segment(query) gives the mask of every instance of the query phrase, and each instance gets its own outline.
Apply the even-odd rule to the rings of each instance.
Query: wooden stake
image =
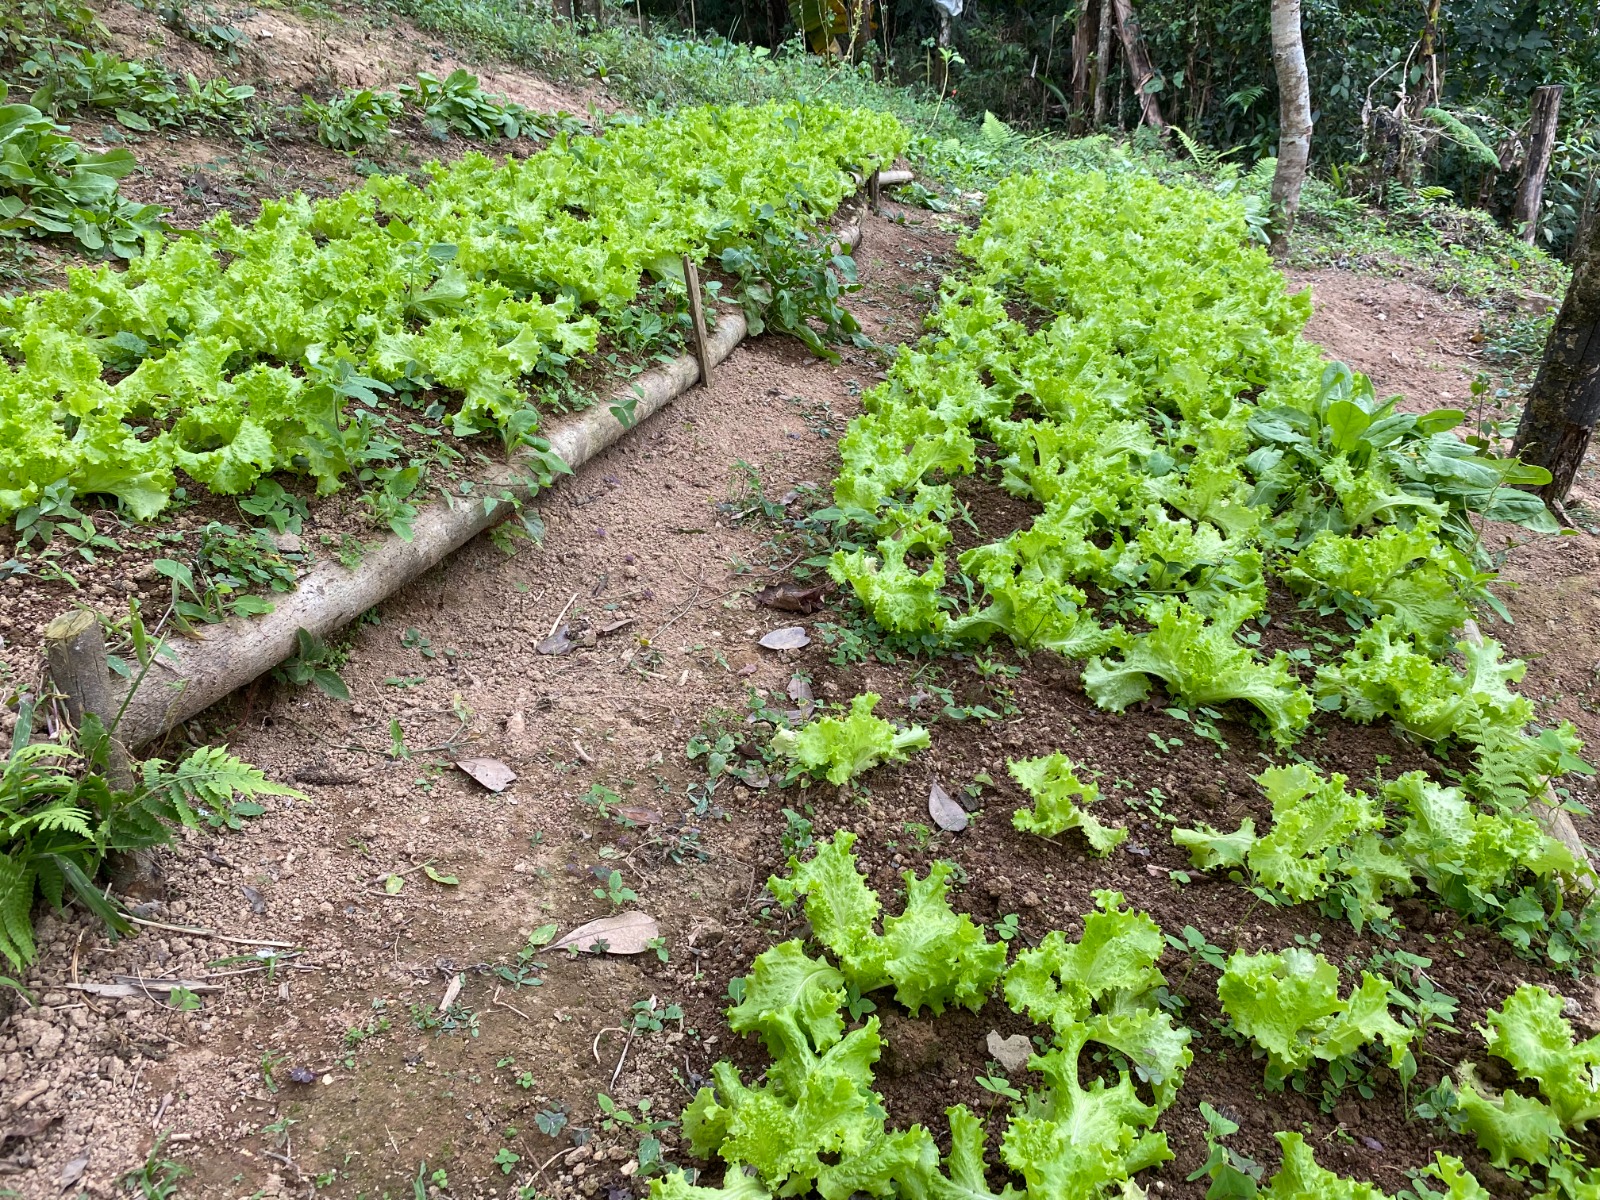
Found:
[[[701,287],[697,268],[686,254],[683,258],[683,266],[685,281],[687,287],[694,345],[694,351],[699,367],[701,385],[709,388],[711,381],[712,365],[702,301]]]
[[[108,779],[118,789],[131,790],[134,778],[127,750],[109,733],[116,711],[111,694],[107,649],[97,616],[92,610],[80,609],[58,616],[45,628],[44,641],[50,674],[55,687],[65,698],[70,719],[75,727],[81,729],[86,715],[94,715],[108,731]]]
[[[869,207],[871,212],[876,215],[880,213],[881,182],[879,169],[875,169],[868,178],[867,185]]]

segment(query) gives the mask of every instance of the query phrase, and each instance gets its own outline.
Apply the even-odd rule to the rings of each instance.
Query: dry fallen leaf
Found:
[[[792,677],[787,686],[787,693],[790,699],[797,703],[803,718],[808,719],[815,707],[814,695],[809,681],[801,676],[797,675]]]
[[[519,777],[502,761],[492,758],[466,758],[456,760],[455,765],[470,777],[490,791],[498,793],[503,791]]]
[[[759,645],[769,650],[790,650],[802,648],[810,644],[810,639],[802,626],[785,626],[772,631],[760,639]]]
[[[627,806],[611,806],[611,811],[617,816],[638,825],[660,823],[663,818],[660,812],[650,808]]]
[[[90,1160],[88,1156],[81,1156],[70,1161],[63,1166],[58,1177],[58,1181],[63,1189],[67,1188],[74,1184],[82,1177],[86,1170]]]
[[[1009,1074],[1025,1067],[1033,1052],[1033,1047],[1029,1036],[1020,1033],[1003,1038],[996,1030],[991,1030],[987,1037],[987,1048],[989,1053]]]
[[[654,917],[644,912],[627,912],[591,921],[571,931],[548,946],[551,951],[568,948],[586,951],[603,942],[608,954],[637,954],[646,950],[649,942],[660,936],[659,924]]]
[[[572,649],[574,644],[570,637],[570,626],[562,624],[556,631],[539,643],[536,649],[537,653],[547,655],[564,655]]]
[[[931,818],[940,829],[953,833],[963,831],[969,825],[969,818],[964,809],[947,794],[936,780],[930,783],[928,802],[928,810]]]
[[[595,627],[595,632],[600,635],[606,635],[620,630],[634,623],[634,618],[628,617],[601,623]]]
[[[806,585],[791,581],[784,581],[757,590],[753,595],[758,602],[768,607],[784,611],[811,613],[824,606],[824,597],[830,586],[828,582]]]

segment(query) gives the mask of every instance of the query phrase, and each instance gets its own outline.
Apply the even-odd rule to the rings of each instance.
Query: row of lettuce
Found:
[[[771,1057],[762,1082],[747,1084],[735,1064],[720,1062],[683,1117],[689,1150],[726,1167],[721,1187],[697,1185],[680,1172],[652,1182],[652,1200],[707,1200],[809,1194],[839,1200],[858,1194],[907,1200],[1017,1200],[1030,1196],[1142,1195],[1133,1176],[1173,1157],[1156,1122],[1176,1101],[1192,1059],[1192,1031],[1173,1018],[1166,978],[1157,966],[1167,942],[1149,914],[1128,909],[1119,893],[1099,892],[1076,943],[1057,930],[1007,963],[1008,949],[948,902],[956,865],[936,860],[923,879],[905,871],[905,903],[899,916],[883,916],[878,897],[857,869],[853,834],[839,833],[767,886],[785,907],[802,903],[821,957],[795,939],[767,949],[730,991],[738,1003],[727,1014],[734,1031],[757,1034]],[[880,1022],[860,998],[887,988],[912,1015],[958,1005],[976,1011],[995,993],[1040,1029],[1027,1068],[1037,1076],[1024,1095],[1013,1089],[999,1160],[1027,1186],[991,1189],[985,1159],[985,1121],[960,1103],[948,1109],[950,1151],[941,1159],[932,1134],[920,1124],[893,1130],[873,1073],[881,1051]],[[1566,1195],[1589,1196],[1597,1186],[1567,1140],[1600,1113],[1600,1039],[1577,1043],[1558,994],[1525,984],[1487,1017],[1486,1052],[1503,1060],[1530,1092],[1496,1091],[1463,1066],[1453,1114],[1499,1167],[1537,1163]],[[1339,970],[1320,954],[1292,946],[1282,952],[1236,953],[1222,966],[1216,996],[1229,1025],[1262,1052],[1268,1088],[1316,1064],[1369,1056],[1410,1078],[1425,1028],[1395,1003],[1389,980],[1368,972],[1341,997]],[[1218,1151],[1219,1127],[1213,1122],[1213,1156],[1193,1178],[1211,1177],[1212,1195],[1307,1200],[1384,1200],[1386,1192],[1322,1168],[1298,1132],[1279,1133],[1283,1165],[1265,1184],[1240,1167],[1249,1161]],[[1491,1195],[1459,1159],[1442,1153],[1414,1175],[1412,1195],[1477,1200]]]
[[[843,440],[835,506],[863,532],[860,547],[836,552],[829,568],[885,630],[947,645],[975,646],[997,637],[1083,661],[1082,685],[1100,707],[1119,712],[1150,697],[1158,684],[1184,710],[1235,702],[1284,749],[1303,737],[1319,709],[1363,724],[1384,719],[1456,760],[1468,824],[1493,819],[1507,834],[1499,859],[1530,846],[1522,865],[1548,876],[1565,865],[1539,859],[1538,825],[1554,779],[1585,766],[1573,726],[1537,728],[1533,701],[1512,690],[1526,669],[1477,632],[1473,612],[1498,605],[1478,525],[1490,520],[1555,529],[1539,499],[1517,487],[1544,474],[1494,453],[1485,437],[1458,434],[1462,411],[1405,412],[1302,338],[1311,296],[1291,293],[1265,253],[1249,246],[1237,203],[1135,174],[1060,174],[1010,178],[991,194],[982,223],[962,244],[973,270],[946,288],[925,340],[903,351]],[[982,470],[1039,510],[1022,528],[951,557],[952,523],[966,515],[954,481]],[[1270,581],[1303,597],[1308,627],[1280,619],[1270,634],[1289,647],[1262,654]]]
[[[0,482],[0,515],[17,511],[63,480],[77,493],[109,493],[139,519],[154,516],[170,501],[179,468],[214,492],[235,495],[277,470],[311,476],[324,494],[361,468],[374,410],[384,394],[444,397],[457,435],[496,430],[513,443],[535,428],[525,384],[594,349],[601,324],[633,304],[645,279],[681,277],[680,256],[704,258],[772,229],[809,229],[855,187],[849,169],[872,170],[902,152],[907,132],[892,118],[817,102],[749,108],[693,109],[647,120],[618,119],[597,136],[560,135],[538,155],[498,163],[478,154],[433,169],[424,187],[402,177],[375,177],[363,189],[313,204],[301,196],[266,204],[256,222],[239,226],[224,213],[195,233],[152,241],[125,269],[74,269],[65,288],[0,301]]]

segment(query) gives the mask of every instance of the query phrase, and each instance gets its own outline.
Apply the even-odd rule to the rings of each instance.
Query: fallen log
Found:
[[[124,708],[115,734],[129,748],[149,742],[264,674],[296,652],[298,629],[325,638],[433,567],[476,536],[514,514],[513,503],[485,498],[436,502],[418,514],[410,541],[391,535],[369,547],[353,571],[331,560],[318,563],[300,582],[296,591],[275,599],[275,611],[262,616],[230,619],[203,629],[203,640],[168,644],[130,696],[125,689],[111,700]],[[632,406],[632,419],[625,425],[604,401],[546,430],[551,451],[574,471],[690,389],[701,378],[701,368],[693,352],[639,375],[615,400]],[[479,489],[486,496],[510,493],[519,503],[532,497],[526,461],[513,460],[480,480]],[[706,348],[712,366],[725,360],[749,330],[742,312],[731,309],[721,313]],[[853,249],[860,243],[861,229],[854,225],[840,233],[840,245]],[[910,172],[883,172],[879,180],[886,182]]]

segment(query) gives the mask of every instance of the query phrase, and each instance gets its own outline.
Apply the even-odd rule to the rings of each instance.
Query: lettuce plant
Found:
[[[818,844],[816,856],[807,864],[790,859],[790,877],[769,879],[768,889],[787,908],[802,898],[815,938],[838,959],[846,980],[861,994],[893,984],[897,1000],[915,1013],[925,1006],[940,1014],[952,1002],[976,1011],[988,997],[1005,966],[1005,943],[990,943],[966,914],[955,914],[948,901],[949,880],[956,870],[953,864],[935,860],[924,879],[905,871],[906,903],[900,915],[883,919],[881,935],[874,929],[881,911],[878,898],[858,872],[853,853],[855,834],[842,832]]]
[[[1074,765],[1060,752],[1042,757],[1008,762],[1008,772],[1035,801],[1033,808],[1018,808],[1013,815],[1014,828],[1051,838],[1073,828],[1081,830],[1091,849],[1097,855],[1105,856],[1127,837],[1126,829],[1104,825],[1085,809],[1101,798],[1096,783],[1079,781]]]
[[[1513,1159],[1533,1163],[1549,1163],[1555,1148],[1565,1141],[1567,1132],[1576,1130],[1600,1115],[1600,1036],[1579,1043],[1563,1013],[1564,998],[1535,984],[1523,984],[1496,1010],[1491,1010],[1482,1028],[1489,1053],[1509,1064],[1517,1077],[1538,1092],[1537,1098],[1508,1090],[1498,1093],[1478,1079],[1470,1064],[1461,1068],[1457,1099],[1464,1122],[1497,1167],[1506,1167]]]
[[[1380,1042],[1388,1049],[1389,1066],[1401,1070],[1409,1060],[1409,1044],[1418,1030],[1401,1025],[1389,1011],[1390,982],[1364,971],[1360,985],[1343,1000],[1338,996],[1339,972],[1324,956],[1291,946],[1283,951],[1252,954],[1237,950],[1230,958],[1218,982],[1218,999],[1231,1024],[1260,1048],[1267,1059],[1266,1077],[1270,1087],[1281,1087],[1284,1077],[1307,1068],[1314,1060],[1333,1061],[1343,1059],[1371,1043]]]
[[[781,730],[773,737],[771,746],[776,753],[794,759],[798,770],[840,786],[882,762],[905,762],[913,751],[927,748],[930,743],[928,731],[917,725],[902,731],[872,713],[881,698],[872,692],[853,697],[848,714],[842,718],[819,716],[798,730]]]

